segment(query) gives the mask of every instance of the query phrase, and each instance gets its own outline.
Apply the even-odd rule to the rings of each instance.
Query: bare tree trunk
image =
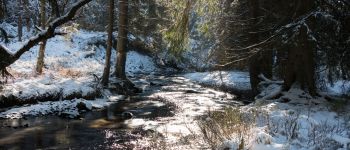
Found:
[[[3,1],[2,5],[3,3],[3,10],[5,18],[7,15],[8,17],[7,3],[7,2],[8,1],[4,0]]]
[[[284,79],[285,72],[284,74],[285,69],[283,68],[286,68],[286,54],[288,50],[290,47],[287,45],[286,45],[282,47],[284,49],[280,49],[276,50],[276,67],[277,65],[276,71],[276,75],[278,79]]]
[[[55,16],[56,18],[60,17],[60,12],[59,7],[57,1],[58,0],[49,0],[49,2],[51,6],[52,11],[51,12],[51,16]]]
[[[285,90],[289,90],[294,83],[296,83],[300,84],[301,88],[304,90],[308,90],[311,95],[316,95],[315,76],[314,48],[315,49],[312,43],[309,42],[307,38],[308,36],[306,27],[301,27],[300,31],[299,32],[299,42],[297,46],[293,48],[292,48],[288,51],[288,55],[287,64],[285,72],[285,82],[284,86]]]
[[[125,69],[126,59],[127,38],[127,34],[128,18],[128,0],[119,0],[119,18],[118,33],[117,48],[118,52],[116,68],[116,77],[120,78],[121,79],[126,79]]]
[[[42,72],[44,64],[45,49],[46,45],[46,40],[45,40],[43,41],[42,41],[40,45],[38,58],[37,60],[36,73],[41,74],[42,74]],[[45,4],[45,0],[40,0],[40,6],[41,26],[42,30],[45,30],[46,25],[46,21]]]
[[[316,95],[315,76],[315,66],[314,55],[315,47],[312,42],[308,40],[308,30],[306,26],[301,26],[299,29],[297,38],[297,45],[289,50],[288,52],[287,67],[286,65],[284,84],[284,90],[289,90],[294,83],[298,83],[304,91],[306,88],[311,95]],[[297,0],[298,8],[295,17],[296,18],[305,14],[311,10],[313,6],[314,0]],[[313,21],[307,23],[309,28],[313,26]]]
[[[30,14],[31,14],[29,10],[29,5],[28,0],[23,0],[23,5],[25,12],[25,19],[27,32],[31,31],[30,30]]]
[[[258,94],[258,90],[259,78],[258,79],[259,73],[259,68],[257,58],[257,56],[255,55],[250,58],[249,67],[249,71],[250,81],[252,92],[253,95],[257,95]]]
[[[6,9],[5,4],[6,1],[2,0],[0,0],[0,20],[2,23],[3,19],[5,19],[6,10],[4,9]],[[1,28],[0,27],[1,38],[3,38],[5,43],[8,43],[9,42],[8,35],[5,29]]]
[[[18,40],[21,41],[22,41],[23,31],[23,23],[22,19],[23,11],[23,5],[22,0],[18,0],[19,7],[18,14],[18,20],[17,24],[18,22],[17,26],[18,28],[17,27],[18,31]]]
[[[109,0],[109,18],[108,31],[107,47],[106,52],[105,65],[102,78],[102,82],[103,86],[106,86],[108,84],[109,80],[110,68],[111,64],[110,64],[112,45],[113,47],[113,31],[114,13],[114,0]]]
[[[63,0],[65,1],[60,1],[62,2],[61,5],[61,9],[59,11],[61,12],[65,12],[68,4],[70,0]]]
[[[259,64],[261,64],[262,71],[261,72],[264,76],[271,79],[273,76],[272,68],[273,64],[273,52],[272,48],[267,48],[266,50],[262,51],[262,59],[261,59]]]
[[[1,20],[5,18],[5,14],[6,10],[5,12],[4,0],[0,0],[0,20]]]
[[[38,57],[37,62],[36,70],[37,74],[42,74],[44,66],[45,60],[44,62],[45,54],[46,45],[47,41],[45,39],[40,45]],[[44,30],[45,30],[46,26],[46,15],[45,4],[46,6],[45,0],[40,0],[40,19],[41,29]],[[58,5],[56,0],[50,0],[51,9],[52,9],[51,15],[52,19],[60,17],[59,11],[58,9]]]
[[[21,12],[18,17],[18,40],[21,41],[22,41],[23,29],[22,16]]]
[[[253,95],[254,95],[258,94],[258,90],[257,87],[259,83],[259,77],[258,77],[260,72],[259,61],[258,62],[259,57],[257,56],[260,54],[253,54],[255,55],[251,57],[249,61],[249,65],[250,81]],[[251,13],[251,17],[253,20],[252,24],[251,24],[253,32],[256,32],[257,28],[257,24],[255,24],[259,21],[257,19],[259,15],[259,0],[249,0],[250,10],[249,10]],[[250,37],[250,41],[253,43],[258,43],[259,41],[259,35],[257,34],[251,34]]]
[[[259,94],[258,93],[258,85],[260,81],[259,76],[259,74],[263,74],[266,77],[271,78],[272,76],[272,50],[262,50],[255,54],[250,59],[249,65],[250,79],[251,86],[253,95]],[[251,15],[252,19],[253,20],[251,25],[252,27],[252,31],[253,31],[250,36],[250,40],[253,44],[258,43],[260,42],[259,27],[258,22],[259,22],[258,18],[261,16],[259,0],[250,0],[249,2]]]

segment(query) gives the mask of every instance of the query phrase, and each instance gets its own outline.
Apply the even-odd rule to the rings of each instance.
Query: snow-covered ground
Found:
[[[237,71],[214,71],[214,72],[188,73],[184,76],[192,81],[195,81],[206,85],[215,86],[223,86],[228,87],[234,89],[245,90],[249,90],[250,88],[250,84],[249,73],[245,72]]]
[[[287,92],[281,92],[282,96],[277,99],[273,99],[281,90],[281,81],[272,81],[273,85],[265,86],[265,88],[257,98],[256,102],[239,108],[242,114],[255,120],[252,127],[245,133],[249,133],[244,141],[244,147],[248,149],[260,150],[287,149],[295,150],[304,149],[334,149],[345,150],[350,149],[350,116],[348,112],[350,112],[350,106],[346,101],[328,100],[322,97],[312,97],[298,88],[293,88]],[[209,85],[216,86],[223,84],[232,88],[238,88],[249,89],[249,77],[247,73],[237,72],[205,72],[203,73],[189,73],[184,76],[190,80]],[[339,81],[332,86],[328,85],[328,89],[327,94],[332,95],[343,95],[348,93],[349,88],[346,81]],[[233,136],[223,141],[221,147],[225,147],[235,149],[240,145],[242,141],[240,137]]]
[[[101,77],[104,64],[105,47],[93,44],[106,38],[105,33],[79,30],[70,37],[58,36],[47,41],[45,56],[45,67],[43,75],[35,75],[33,71],[35,67],[39,46],[35,47],[25,54],[9,68],[10,73],[15,76],[0,88],[0,95],[12,95],[22,99],[48,94],[58,93],[62,96],[56,101],[42,102],[8,109],[0,114],[0,118],[20,118],[25,116],[54,114],[75,117],[79,114],[79,108],[83,103],[84,109],[102,108],[120,98],[116,96],[108,98],[108,92],[104,99],[97,99],[90,101],[83,99],[67,100],[63,98],[76,93],[87,95],[98,88],[98,80],[94,76]],[[338,105],[321,97],[314,98],[303,92],[294,88],[287,92],[283,92],[281,97],[274,99],[265,96],[272,91],[265,92],[263,99],[258,100],[254,103],[240,108],[241,113],[246,114],[250,117],[254,117],[254,126],[249,129],[249,140],[243,141],[248,149],[337,149],[350,149],[350,118],[349,113],[350,109],[348,105]],[[192,73],[185,74],[184,77],[174,77],[170,80],[179,83],[161,87],[164,89],[149,95],[153,98],[163,98],[170,102],[174,103],[179,107],[179,111],[172,117],[166,117],[156,121],[139,119],[129,119],[130,124],[137,126],[143,126],[147,129],[154,129],[159,132],[166,133],[168,142],[176,143],[180,138],[198,132],[198,128],[195,119],[209,110],[219,110],[230,104],[236,96],[202,87],[194,82],[215,86],[224,86],[235,89],[250,90],[249,76],[247,72],[231,71],[216,71],[214,72]],[[158,70],[150,57],[139,54],[134,51],[129,51],[125,68],[129,75],[140,72],[150,74]],[[337,82],[334,86],[329,86],[329,90],[334,94],[346,93],[350,88],[348,82],[341,84]],[[240,144],[239,138],[233,136],[222,143],[233,147]],[[24,43],[16,41],[7,45],[13,52]],[[116,54],[113,50],[112,59],[112,64],[115,63]],[[281,88],[277,85],[271,89],[277,90]]]
[[[344,80],[341,80],[337,81],[333,84],[327,84],[327,88],[328,92],[329,93],[333,95],[345,95],[350,96],[350,81]]]
[[[62,103],[62,108],[66,103],[65,98],[72,99],[77,93],[81,97],[91,97],[99,88],[99,78],[95,77],[101,77],[105,61],[105,48],[101,45],[107,38],[105,33],[99,32],[92,32],[81,30],[77,30],[73,34],[65,36],[57,36],[47,41],[45,52],[45,67],[42,75],[35,75],[34,71],[38,55],[39,46],[34,47],[8,68],[9,72],[15,77],[8,79],[8,83],[0,87],[0,95],[15,97],[19,100],[25,100],[46,95],[59,95],[57,99],[40,100],[43,101],[61,101],[52,103],[40,103],[36,105],[20,108],[21,110],[25,109],[27,111],[18,111],[18,108],[1,113],[0,118],[7,118],[20,117],[23,115],[46,114],[47,109],[62,109],[57,107],[53,107],[42,109],[42,107]],[[151,57],[140,54],[134,51],[127,52],[126,71],[129,76],[135,73],[150,73],[158,70]],[[15,39],[7,45],[13,53],[17,49],[25,42],[20,42]],[[116,60],[116,51],[113,49],[111,62],[113,67]],[[25,37],[30,37],[30,33],[24,32]],[[112,72],[114,71],[112,66]]]
[[[335,108],[335,105],[321,97],[313,98],[301,90],[294,88],[287,92],[282,92],[283,96],[277,99],[263,100],[258,100],[253,104],[241,108],[242,113],[257,115],[256,127],[252,128],[251,136],[254,137],[247,146],[252,149],[289,149],[293,150],[306,149],[333,149],[346,150],[350,148],[350,116],[347,112],[350,110],[349,105],[341,106]]]
[[[100,75],[102,72],[104,64],[105,52],[105,48],[99,44],[106,42],[106,37],[105,33],[99,32],[92,32],[81,30],[68,37],[62,36],[57,36],[48,40],[45,51],[45,74],[52,72],[65,75],[70,71],[77,76],[92,74]],[[149,72],[156,71],[155,65],[150,57],[142,55],[133,51],[129,51],[127,58],[126,72],[132,73],[137,72]],[[36,60],[38,53],[39,46],[36,46],[29,51],[25,53],[22,57],[11,66],[11,71],[15,73],[31,75],[36,64]],[[20,47],[25,42],[15,42],[8,45],[9,48],[14,51]],[[116,53],[114,49],[112,52],[112,64],[115,64]]]

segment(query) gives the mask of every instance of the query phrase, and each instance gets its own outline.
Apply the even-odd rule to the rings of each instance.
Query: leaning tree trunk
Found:
[[[314,22],[310,21],[305,23],[308,25],[300,25],[296,38],[297,38],[297,45],[289,50],[288,53],[287,63],[285,72],[284,86],[284,90],[289,90],[294,83],[300,84],[300,85],[303,90],[307,90],[312,95],[316,95],[315,76],[315,67],[316,67],[314,58],[315,46],[312,42],[308,40],[308,30],[312,30]],[[298,7],[295,18],[304,15],[310,11],[313,7],[314,0],[298,0]]]
[[[44,63],[45,50],[46,44],[46,40],[42,41],[40,45],[38,59],[37,58],[36,73],[38,74],[42,74]],[[41,26],[42,30],[45,30],[46,25],[46,21],[45,4],[45,0],[40,0],[40,16],[41,20],[40,18]]]
[[[55,36],[56,35],[62,35],[62,33],[56,32],[55,31],[56,28],[60,26],[73,19],[75,15],[76,12],[82,7],[88,3],[92,1],[93,0],[79,0],[81,1],[75,3],[69,11],[63,16],[57,19],[50,23],[47,29],[43,31],[35,37],[31,38],[18,49],[15,53],[10,52],[7,47],[4,46],[0,44],[0,72],[2,76],[7,76],[8,72],[7,73],[6,68],[12,64],[20,58],[24,53],[28,51],[39,43]]]
[[[113,31],[114,13],[114,0],[109,0],[109,16],[108,33],[107,45],[106,54],[105,65],[102,78],[102,82],[103,86],[106,86],[108,84],[110,71],[110,66],[111,52],[113,44]]]
[[[125,69],[126,59],[127,38],[128,16],[128,0],[119,0],[119,18],[118,33],[117,48],[118,52],[116,68],[116,73],[115,71],[116,77],[117,77],[124,80],[125,79],[126,79]]]

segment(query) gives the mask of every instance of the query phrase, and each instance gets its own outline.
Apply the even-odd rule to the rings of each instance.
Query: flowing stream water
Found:
[[[195,83],[189,82],[180,76],[148,76],[140,75],[131,78],[139,87],[143,87],[144,92],[136,96],[130,97],[126,100],[119,101],[111,105],[104,109],[83,113],[79,119],[69,119],[56,116],[48,116],[30,117],[19,119],[8,119],[0,120],[0,150],[3,149],[110,149],[112,144],[114,148],[127,149],[129,143],[150,134],[154,134],[153,130],[141,128],[144,126],[135,126],[125,118],[125,112],[132,114],[134,119],[152,120],[153,121],[162,120],[159,118],[170,118],[177,114],[177,103],[167,101],[164,97],[149,97],[149,95],[165,92],[169,95],[175,95],[191,102],[189,98],[202,97],[213,100],[224,105],[236,105],[234,106],[244,105],[243,102],[233,98],[228,98],[225,100],[216,100],[220,98],[214,93],[219,91],[199,85]],[[194,111],[198,108],[192,108]],[[197,101],[194,106],[198,103]]]

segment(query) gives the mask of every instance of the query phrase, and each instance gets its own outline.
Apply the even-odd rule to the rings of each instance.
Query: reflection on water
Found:
[[[108,138],[107,131],[111,130],[116,131],[123,136],[122,134],[130,131],[131,129],[122,117],[122,113],[126,111],[130,112],[135,115],[134,118],[140,118],[151,119],[155,117],[160,117],[165,115],[159,113],[159,110],[166,111],[171,111],[164,109],[171,107],[159,101],[151,100],[141,101],[137,101],[128,102],[124,101],[114,104],[103,110],[84,113],[81,119],[74,120],[62,118],[54,116],[48,116],[22,119],[6,120],[0,120],[0,149],[66,149],[70,148],[75,149],[95,148],[100,149],[105,149],[110,144],[114,142],[105,140],[115,140],[115,138]]]
[[[200,93],[209,98],[219,100],[217,102],[226,105],[232,104],[230,103],[222,102],[215,93],[211,93],[212,90],[203,88],[197,84],[189,83],[182,77],[164,77],[166,76],[144,77],[134,77],[140,79],[145,79],[152,82],[140,81],[134,83],[139,87],[143,87],[144,91],[139,97],[132,97],[130,101],[121,101],[103,110],[84,113],[81,119],[74,120],[66,119],[54,116],[46,116],[33,118],[9,120],[0,120],[0,150],[5,149],[117,149],[130,149],[126,143],[136,140],[155,131],[149,130],[145,131],[141,128],[135,127],[135,124],[142,125],[145,119],[157,121],[159,117],[171,117],[177,109],[176,105],[165,101],[160,98],[150,99],[146,95],[162,91],[171,92],[174,94],[182,94],[182,96],[191,93]],[[131,113],[135,119],[125,121],[122,114],[125,112]],[[238,104],[234,101],[232,101],[233,106]]]

